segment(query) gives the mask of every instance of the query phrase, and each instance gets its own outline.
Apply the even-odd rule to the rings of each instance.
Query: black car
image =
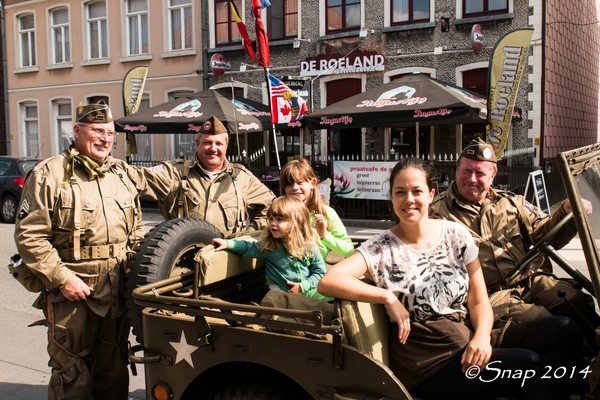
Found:
[[[15,221],[18,206],[26,176],[30,170],[34,168],[41,160],[32,157],[10,156],[0,156],[0,202],[1,206],[0,211],[0,217],[2,221],[11,223]]]

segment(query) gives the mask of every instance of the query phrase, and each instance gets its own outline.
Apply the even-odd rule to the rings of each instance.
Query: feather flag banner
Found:
[[[261,18],[261,10],[271,5],[268,1],[252,0],[252,5],[251,14],[255,21],[255,27],[257,46],[259,54],[258,57],[258,64],[262,67],[270,67],[270,54],[269,43],[267,33]]]
[[[253,48],[252,49],[251,41],[248,34],[247,29],[241,18],[236,6],[232,0],[229,1],[232,13],[237,25],[239,31],[242,38],[244,48],[246,53],[253,61],[258,62],[258,58]]]
[[[304,99],[299,96],[294,92],[284,83],[273,75],[269,74],[270,91],[272,112],[271,112],[273,124],[278,124],[294,122],[299,120],[308,112],[308,108]]]

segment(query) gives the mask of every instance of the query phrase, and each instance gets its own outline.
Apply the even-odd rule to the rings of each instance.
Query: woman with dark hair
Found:
[[[492,332],[493,315],[478,258],[478,250],[469,231],[460,224],[429,217],[429,206],[434,196],[434,172],[428,163],[417,158],[404,158],[392,169],[390,177],[390,197],[399,222],[396,226],[368,240],[349,257],[332,267],[319,282],[318,290],[321,294],[351,300],[384,304],[393,323],[390,335],[390,368],[412,394],[429,399],[490,399],[500,397],[516,397],[520,399],[569,399],[570,385],[565,380],[573,382],[584,378],[575,367],[580,358],[582,339],[579,327],[566,317],[554,317],[523,324],[507,324],[500,332]],[[375,285],[360,280],[364,276],[369,277]]]

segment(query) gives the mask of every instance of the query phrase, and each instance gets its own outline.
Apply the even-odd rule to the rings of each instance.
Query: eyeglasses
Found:
[[[118,135],[118,132],[113,131],[91,126],[79,124],[80,127],[86,128],[91,132],[90,136],[94,138],[101,138],[105,135],[110,139],[114,139],[114,137]]]

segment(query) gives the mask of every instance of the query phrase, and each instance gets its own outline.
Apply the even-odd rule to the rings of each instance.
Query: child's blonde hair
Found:
[[[302,201],[294,196],[282,196],[275,199],[272,203],[267,213],[268,220],[277,217],[282,218],[290,223],[290,228],[287,238],[281,239],[289,256],[300,258],[307,256],[314,256],[316,250],[316,246],[312,231],[310,224],[308,209]],[[268,224],[261,236],[261,251],[268,252],[275,250],[280,246],[280,240],[273,237]]]
[[[313,169],[305,158],[288,162],[283,168],[280,173],[280,193],[285,193],[285,188],[292,185],[297,182],[309,182],[316,179],[317,185],[313,189],[307,201],[306,205],[310,213],[320,214],[324,216],[327,223],[327,230],[331,231],[332,228],[328,219],[325,205],[321,196],[318,184],[319,181]]]

